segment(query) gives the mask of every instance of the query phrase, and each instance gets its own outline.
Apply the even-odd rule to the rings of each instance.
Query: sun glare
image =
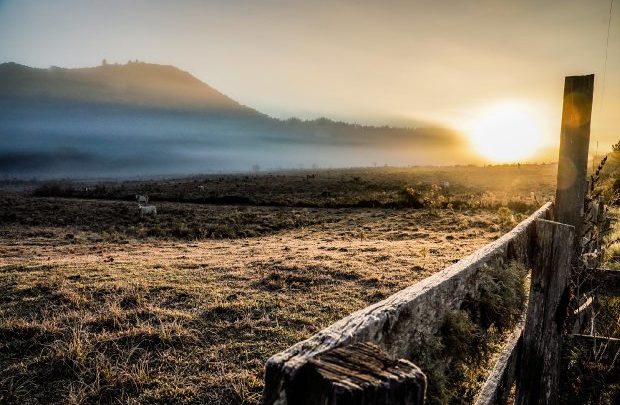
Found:
[[[540,147],[543,141],[543,130],[536,113],[524,103],[516,102],[505,102],[491,105],[482,109],[474,118],[466,130],[473,148],[476,152],[485,158],[498,163],[517,162],[531,157]]]

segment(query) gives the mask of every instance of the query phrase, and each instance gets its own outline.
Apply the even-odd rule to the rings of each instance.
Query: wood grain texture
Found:
[[[381,349],[371,344],[361,343],[327,351],[312,359],[302,367],[293,383],[294,388],[290,391],[287,399],[288,403],[304,405],[423,405],[426,386],[426,377],[418,367],[406,360],[395,360],[386,355]]]
[[[536,255],[531,277],[531,287],[523,338],[523,348],[520,362],[516,401],[517,405],[550,404],[557,404],[561,358],[561,342],[564,324],[567,317],[569,294],[568,282],[570,273],[570,266],[573,249],[574,227],[556,222],[537,220],[536,225],[536,240],[535,247]]]
[[[587,165],[590,135],[590,128],[594,83],[594,75],[570,76],[565,78],[564,96],[562,118],[559,156],[554,221],[574,226],[575,230],[576,240],[580,241],[584,211],[584,200],[587,184]]]

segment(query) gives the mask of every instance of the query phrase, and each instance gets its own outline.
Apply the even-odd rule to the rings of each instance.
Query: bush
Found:
[[[401,195],[404,201],[405,206],[413,208],[421,208],[425,207],[423,195],[419,192],[411,187],[406,187],[402,190]]]
[[[447,312],[438,335],[425,338],[412,358],[414,362],[421,367],[428,379],[427,403],[432,404],[463,403],[472,403],[477,390],[477,378],[481,378],[486,372],[484,362],[493,346],[501,339],[501,333],[515,325],[524,311],[527,294],[525,286],[526,269],[514,263],[504,267],[485,267],[480,271],[478,287],[459,309]]]
[[[497,213],[498,215],[498,219],[500,227],[504,229],[509,228],[515,223],[514,217],[512,212],[509,207],[503,206],[498,209]]]
[[[527,272],[522,266],[514,262],[505,268],[499,267],[485,267],[480,273],[479,278],[478,299],[476,300],[475,317],[480,325],[486,329],[493,325],[501,330],[503,330],[515,324],[521,316],[527,300],[527,292],[525,288],[525,279]]]

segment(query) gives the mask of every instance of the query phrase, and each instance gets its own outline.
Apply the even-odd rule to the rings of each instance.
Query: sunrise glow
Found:
[[[525,103],[519,102],[502,102],[483,107],[474,117],[466,129],[466,133],[475,152],[484,158],[497,163],[503,163],[527,160],[541,147],[543,140],[543,132],[541,123],[535,111]]]

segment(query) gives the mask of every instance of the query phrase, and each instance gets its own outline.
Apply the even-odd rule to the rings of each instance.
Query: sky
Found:
[[[104,57],[110,64],[136,60],[177,66],[244,104],[281,119],[293,116],[307,119],[321,116],[358,123],[416,126],[434,123],[465,131],[481,112],[497,104],[518,102],[529,107],[543,129],[544,147],[553,148],[559,139],[563,82],[566,75],[596,73],[591,144],[603,151],[620,138],[620,11],[620,1],[614,5],[605,75],[605,56],[610,0],[524,1],[393,1],[313,1],[275,0],[253,1],[134,1],[0,0],[0,62],[13,61],[35,67],[79,67],[100,65]]]

